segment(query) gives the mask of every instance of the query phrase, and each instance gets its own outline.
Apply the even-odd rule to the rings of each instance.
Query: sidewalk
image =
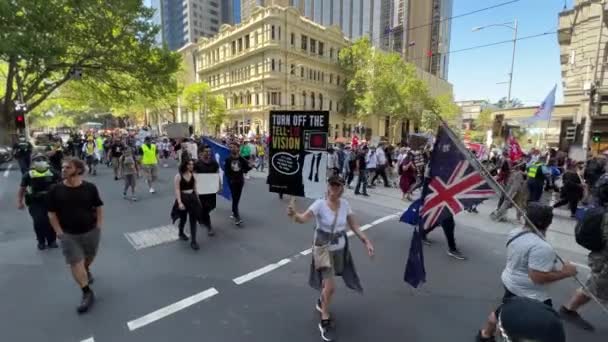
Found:
[[[455,220],[457,225],[466,226],[490,233],[505,235],[514,228],[523,225],[517,221],[514,209],[510,209],[507,216],[509,222],[500,222],[492,221],[489,216],[491,212],[495,210],[498,202],[498,196],[485,201],[477,207],[479,214],[464,212],[456,215]],[[547,234],[547,239],[554,247],[581,254],[587,255],[588,251],[580,246],[575,242],[574,235],[575,220],[569,217],[569,211],[563,208],[554,209],[554,215],[553,222]],[[382,185],[380,185],[368,190],[369,197],[359,196],[353,194],[353,189],[346,189],[344,197],[350,200],[377,205],[393,209],[397,212],[404,211],[412,202],[401,200],[401,191],[396,188],[386,188]],[[252,178],[266,179],[268,172],[260,172],[253,169],[250,173]],[[547,192],[542,199],[549,203],[550,197]],[[419,192],[416,192],[416,196],[413,197],[419,196]]]

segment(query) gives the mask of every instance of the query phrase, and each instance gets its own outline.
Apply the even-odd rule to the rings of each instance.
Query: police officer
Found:
[[[545,174],[548,173],[548,170],[542,162],[536,160],[528,164],[527,179],[527,184],[529,192],[529,202],[537,202],[541,200],[544,185],[546,177]]]
[[[22,175],[26,174],[30,168],[30,163],[33,147],[31,143],[27,141],[24,135],[20,135],[18,141],[13,147],[13,152],[15,158],[18,162]]]
[[[50,224],[47,209],[47,193],[52,186],[60,181],[59,174],[52,171],[48,157],[43,154],[37,154],[32,159],[31,170],[23,175],[20,187],[18,193],[18,209],[23,209],[27,205],[34,224],[34,229],[38,243],[38,249],[43,250],[48,247],[51,248],[57,248],[56,235]]]

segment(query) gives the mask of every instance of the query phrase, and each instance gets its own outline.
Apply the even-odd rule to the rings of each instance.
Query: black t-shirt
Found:
[[[202,160],[198,160],[195,162],[194,169],[194,173],[217,173],[219,170],[219,165],[215,160],[211,159],[209,163],[203,162]]]
[[[356,161],[358,161],[359,166],[358,164],[359,169],[357,170],[366,170],[366,154],[362,153],[358,153],[356,157]]]
[[[225,159],[224,171],[228,178],[230,182],[244,182],[244,174],[251,170],[251,168],[248,161],[242,157],[238,157],[234,158],[231,156]]]
[[[81,185],[77,187],[69,187],[62,183],[58,184],[51,189],[48,194],[49,206],[48,211],[56,214],[64,232],[68,234],[84,234],[96,228],[97,217],[96,216],[96,208],[104,205],[102,204],[97,187],[91,183],[83,181]]]
[[[111,156],[114,158],[119,158],[122,156],[125,149],[125,146],[121,143],[112,143],[111,147],[110,145]]]
[[[31,155],[33,147],[32,144],[26,141],[27,142],[19,142],[15,144],[14,143],[13,149],[16,158],[20,159],[21,158],[25,158],[29,159]]]

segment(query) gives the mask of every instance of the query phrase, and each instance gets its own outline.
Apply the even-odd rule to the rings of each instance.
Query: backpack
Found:
[[[604,229],[608,229],[607,224],[608,226],[608,213],[604,207],[599,207],[595,208],[591,208],[586,211],[583,218],[579,221],[575,227],[575,239],[578,244],[587,249],[593,252],[602,251],[606,246],[606,241],[604,237]]]

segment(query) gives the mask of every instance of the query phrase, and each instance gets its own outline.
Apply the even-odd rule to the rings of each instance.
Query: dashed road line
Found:
[[[11,169],[13,165],[12,163],[10,164],[8,164],[6,169],[3,174],[4,177],[8,178]]]
[[[238,285],[241,285],[261,276],[277,269],[302,256],[308,255],[312,253],[312,248],[309,248],[298,253],[288,258],[283,259],[276,263],[273,263],[233,279],[233,282]],[[399,214],[391,214],[376,220],[369,224],[364,225],[360,227],[360,231],[366,231],[374,226],[379,224],[399,217]],[[347,231],[347,237],[352,237],[355,233],[351,231]]]
[[[177,229],[172,225],[166,225],[164,226],[132,232],[126,233],[124,235],[131,245],[137,250],[155,246],[170,242],[177,241],[178,239]]]
[[[164,307],[134,320],[128,322],[127,325],[130,331],[133,331],[180,311],[204,300],[211,298],[219,293],[216,289],[212,287],[206,290]]]

